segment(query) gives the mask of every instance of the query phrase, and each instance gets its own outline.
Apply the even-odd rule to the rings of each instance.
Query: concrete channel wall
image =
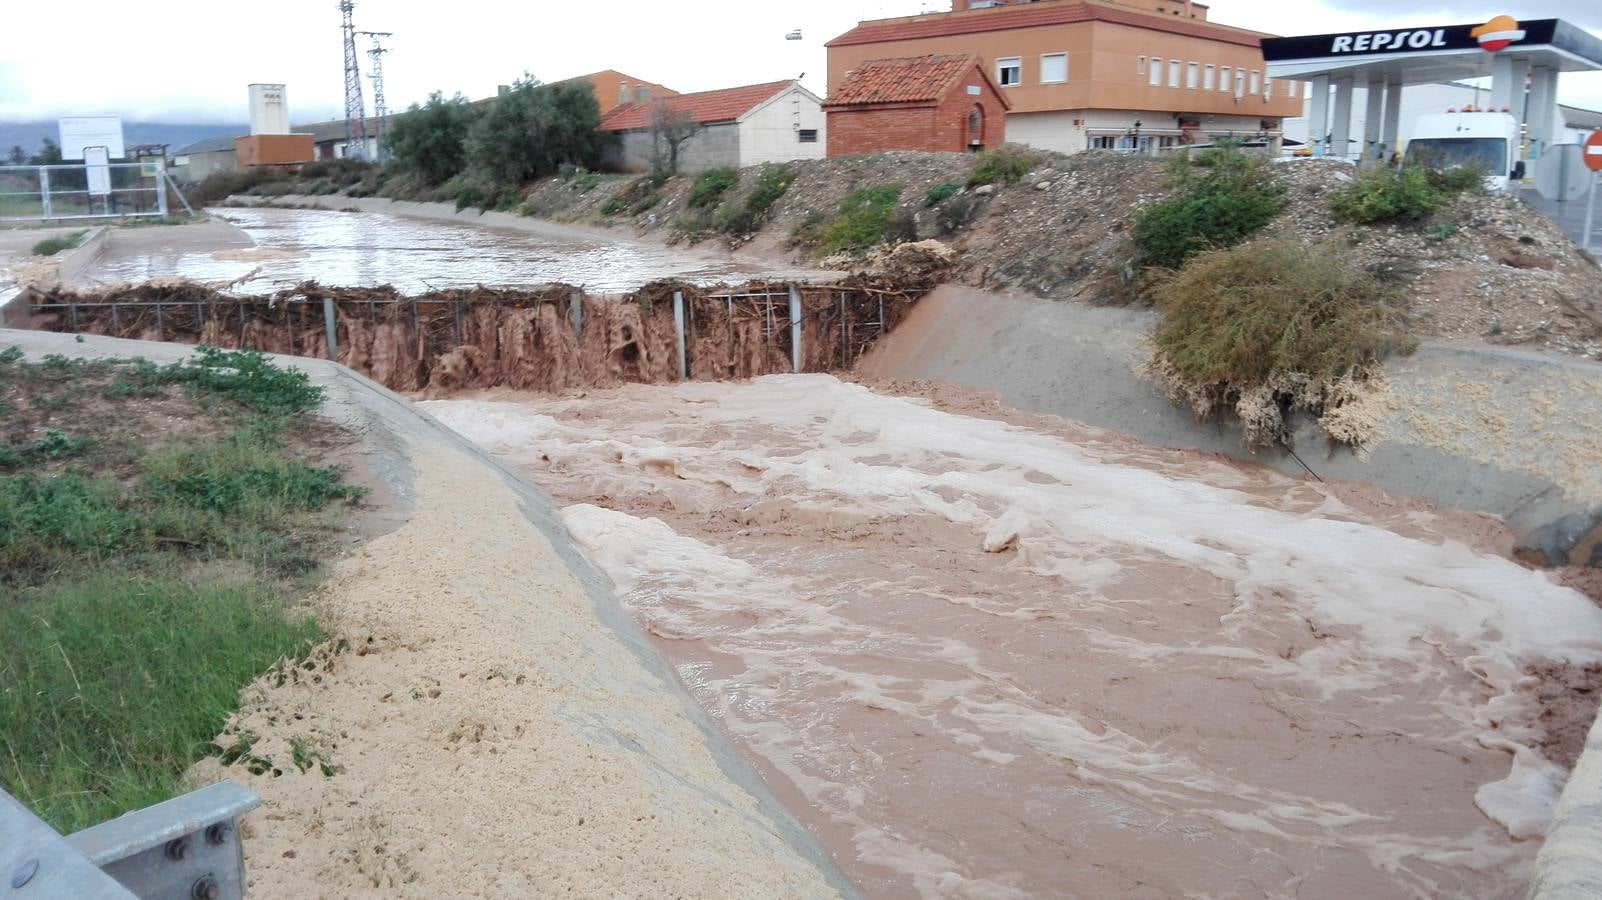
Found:
[[[1602,565],[1596,534],[1602,517],[1602,365],[1508,348],[1427,343],[1411,356],[1394,360],[1385,367],[1391,395],[1383,438],[1364,462],[1347,450],[1326,450],[1312,423],[1304,423],[1295,436],[1303,460],[1323,477],[1370,482],[1392,493],[1426,498],[1437,505],[1500,515],[1511,525],[1523,548],[1557,562]],[[1202,450],[1265,463],[1293,475],[1305,471],[1288,453],[1244,454],[1238,429],[1228,424],[1199,425],[1138,373],[1155,319],[1150,311],[1099,307],[998,295],[947,285],[923,300],[907,321],[862,362],[867,376],[940,380],[995,392],[1010,406],[1067,417],[1169,447]],[[1602,728],[1594,723],[1584,752],[1570,777],[1532,876],[1529,897],[1542,900],[1577,900],[1602,896]]]
[[[1508,521],[1524,549],[1541,554],[1548,563],[1602,564],[1596,533],[1602,520],[1602,364],[1508,348],[1427,343],[1411,356],[1391,360],[1385,371],[1391,388],[1383,435],[1365,462],[1348,449],[1328,447],[1311,421],[1301,423],[1294,442],[1301,459],[1322,478],[1369,482],[1391,493],[1428,499],[1438,506],[1492,513]],[[1197,424],[1188,410],[1175,408],[1139,371],[1155,319],[1150,310],[1101,307],[999,295],[948,284],[924,299],[904,323],[863,361],[868,376],[939,380],[996,392],[1006,404],[1113,429],[1162,446],[1213,452],[1269,464],[1289,474],[1303,474],[1302,464],[1287,452],[1244,453],[1238,429],[1230,423]]]
[[[102,255],[109,241],[112,229],[107,226],[95,226],[87,230],[84,238],[77,246],[61,252],[53,260],[56,264],[55,271],[40,281],[34,282],[35,286],[46,288],[62,283],[72,283],[80,278]],[[0,291],[0,327],[21,327],[26,325],[29,312],[26,303],[22,301],[22,289],[18,287]]]
[[[604,801],[599,786],[622,786],[645,826],[628,817],[619,836],[554,828],[506,836],[507,823],[545,815],[541,810],[472,808],[458,821],[449,812],[469,785],[504,767],[511,745],[498,757],[453,757],[441,774],[419,770],[432,748],[418,747],[416,758],[381,776],[445,779],[453,793],[423,807],[389,811],[424,829],[438,866],[406,886],[412,895],[461,893],[485,876],[454,856],[483,858],[482,844],[515,839],[500,850],[537,861],[539,885],[578,884],[600,891],[609,875],[699,896],[857,896],[810,834],[784,809],[683,688],[605,581],[576,549],[549,497],[401,397],[342,366],[323,360],[277,356],[274,362],[304,371],[328,392],[323,414],[360,436],[364,465],[383,486],[381,542],[427,513],[418,497],[428,491],[423,476],[442,461],[489,488],[474,494],[474,508],[487,510],[509,499],[538,536],[516,550],[514,557],[456,560],[492,583],[508,568],[550,568],[542,577],[553,586],[575,582],[588,600],[567,608],[548,595],[521,595],[493,621],[511,624],[496,635],[520,654],[498,664],[529,670],[532,721],[540,721],[543,698],[559,698],[545,726],[565,736],[524,752],[543,753],[538,771],[527,770],[530,785],[570,771],[597,782],[595,796],[551,796],[539,800],[584,825],[583,811]],[[0,330],[0,348],[20,346],[31,359],[52,353],[73,357],[175,360],[194,352],[188,345],[18,330]],[[296,834],[300,859],[287,861],[270,852],[258,890],[291,896],[327,873],[314,869],[312,838]],[[688,824],[682,847],[658,846],[655,864],[643,839],[659,818]],[[263,790],[264,810],[253,839],[276,852],[272,790]],[[445,601],[422,583],[399,599],[406,608],[428,609]],[[584,646],[579,662],[562,663],[553,640]],[[513,805],[522,786],[504,783],[496,796]],[[529,872],[501,872],[495,894]],[[258,788],[295,791],[287,779],[266,779]],[[555,759],[551,753],[574,741],[586,751]],[[568,621],[548,622],[563,609],[588,609]],[[351,803],[376,804],[374,788]],[[455,552],[477,553],[470,535]],[[678,871],[665,874],[656,867],[670,859]],[[474,598],[479,604],[503,602],[492,595]],[[359,743],[364,735],[350,734],[342,744]],[[561,790],[584,792],[583,782]],[[380,717],[364,711],[364,723]],[[471,634],[464,616],[460,633]],[[361,779],[357,770],[339,777]]]

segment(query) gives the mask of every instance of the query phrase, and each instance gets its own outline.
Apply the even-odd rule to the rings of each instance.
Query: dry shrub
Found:
[[[1284,239],[1258,242],[1198,256],[1157,289],[1158,321],[1149,373],[1176,403],[1185,404],[1201,421],[1231,412],[1238,416],[1248,450],[1290,443],[1291,428],[1285,419],[1294,411],[1315,415],[1328,439],[1364,450],[1377,436],[1383,410],[1376,404],[1383,387],[1378,364],[1392,352],[1410,352],[1414,346],[1401,316],[1391,307],[1392,292],[1333,247],[1306,247]]]

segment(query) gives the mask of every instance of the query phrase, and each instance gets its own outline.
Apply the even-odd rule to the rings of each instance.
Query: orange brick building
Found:
[[[954,54],[976,54],[1001,95],[1008,101],[1006,140],[1064,152],[1101,148],[1149,152],[1224,137],[1276,140],[1283,118],[1301,115],[1301,84],[1268,78],[1259,43],[1264,33],[1208,22],[1206,5],[1176,0],[953,0],[952,11],[863,22],[827,43],[829,92],[846,83],[849,73],[872,60]]]
[[[615,70],[603,70],[598,72],[563,80],[559,83],[586,81],[592,84],[600,109],[602,117],[618,106],[631,103],[646,103],[656,99],[681,96],[678,92],[656,83],[648,82]]]
[[[990,79],[976,54],[952,54],[866,61],[850,71],[822,105],[827,118],[827,156],[832,157],[866,154],[886,150],[961,151],[974,152],[1003,143],[1008,103]]]

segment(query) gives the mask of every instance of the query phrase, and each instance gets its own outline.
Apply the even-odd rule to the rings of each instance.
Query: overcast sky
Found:
[[[481,0],[357,0],[357,29],[394,32],[384,64],[390,108],[400,109],[437,89],[481,98],[526,71],[547,82],[610,67],[684,92],[806,75],[805,83],[821,94],[824,88],[824,43],[860,20],[949,7],[940,0],[798,0],[788,3],[719,0],[580,2]],[[9,40],[0,45],[0,121],[51,118],[66,114],[120,114],[129,119],[244,122],[247,83],[286,82],[292,122],[340,117],[343,109],[342,53],[336,0],[277,0],[264,4],[163,0],[162,4],[75,0],[71,4],[7,3],[3,19]],[[1540,0],[1522,8],[1464,0],[1408,4],[1386,0],[1212,0],[1212,21],[1284,34],[1483,21],[1500,12],[1523,18],[1560,17],[1602,35],[1602,0]],[[1563,75],[1561,101],[1602,110],[1602,73]],[[801,28],[804,41],[786,42],[785,32]],[[363,91],[371,109],[371,85],[364,75]]]

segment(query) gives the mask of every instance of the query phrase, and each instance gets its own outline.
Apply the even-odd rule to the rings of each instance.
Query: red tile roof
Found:
[[[1118,8],[1094,2],[1038,2],[1017,6],[996,7],[970,12],[933,14],[922,16],[861,22],[853,29],[826,43],[826,47],[845,46],[1047,26],[1092,21],[1101,21],[1258,48],[1260,38],[1273,35],[1158,14]]]
[[[675,113],[686,112],[696,122],[703,125],[736,120],[756,106],[793,85],[791,80],[694,93],[659,99],[645,104],[631,103],[617,106],[602,119],[600,129],[604,131],[625,131],[650,127],[652,110],[659,102]]]
[[[986,78],[978,56],[970,53],[869,60],[853,68],[824,105],[831,106],[938,101],[944,98],[958,81],[978,68],[978,77]]]

